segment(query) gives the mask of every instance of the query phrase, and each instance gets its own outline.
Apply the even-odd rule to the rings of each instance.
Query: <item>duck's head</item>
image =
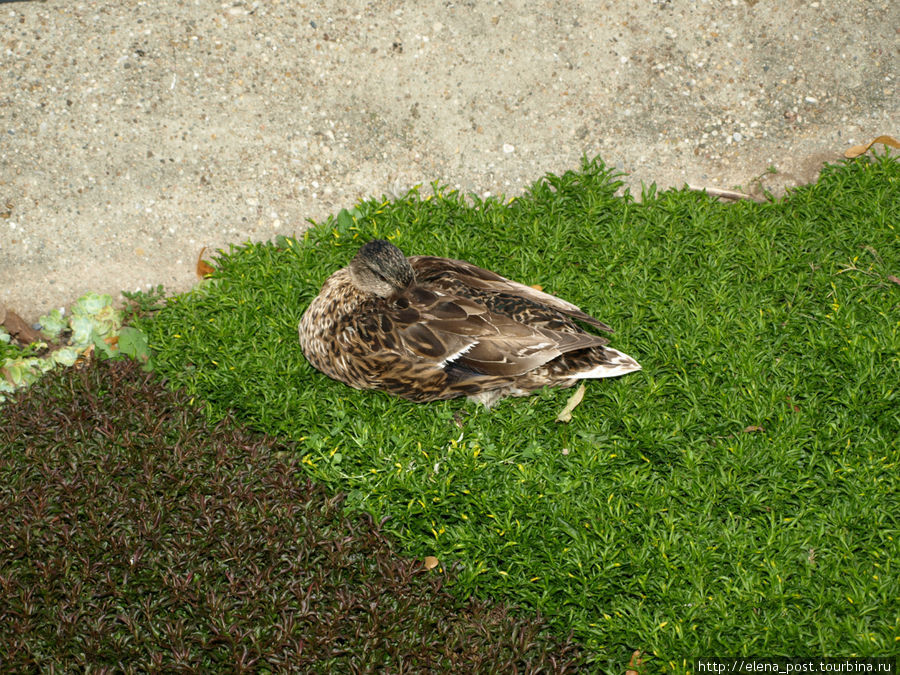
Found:
[[[348,266],[353,284],[361,291],[386,298],[403,291],[414,283],[415,277],[412,267],[404,254],[395,246],[387,241],[375,239],[362,246]]]

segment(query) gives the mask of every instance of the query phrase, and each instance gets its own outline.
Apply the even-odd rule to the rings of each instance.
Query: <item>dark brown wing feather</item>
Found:
[[[476,374],[511,377],[524,374],[567,352],[607,344],[606,339],[579,330],[561,331],[522,321],[503,313],[494,312],[487,306],[469,299],[416,285],[396,298],[383,301],[384,306],[379,308],[392,329],[393,341],[401,353],[406,352],[420,363],[442,368],[451,362]]]
[[[428,256],[411,256],[409,260],[415,272],[417,283],[442,290],[451,294],[482,299],[493,309],[500,309],[503,314],[515,309],[518,303],[520,310],[530,312],[529,320],[547,321],[553,324],[559,322],[558,312],[608,332],[613,332],[611,327],[584,312],[575,305],[552,295],[506,278],[465,261]]]

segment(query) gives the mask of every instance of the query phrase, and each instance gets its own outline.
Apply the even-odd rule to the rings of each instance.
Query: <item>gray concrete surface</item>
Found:
[[[662,0],[348,1],[344,2],[155,0],[68,1],[0,2],[0,301],[29,319],[71,302],[87,290],[116,293],[163,283],[171,291],[182,291],[195,282],[194,264],[200,249],[293,233],[362,198],[438,180],[467,192],[516,195],[544,173],[577,168],[582,154],[597,155],[628,173],[628,185],[765,186],[773,191],[814,179],[821,161],[882,133],[897,134],[900,4],[894,0]],[[771,165],[779,172],[754,182]]]

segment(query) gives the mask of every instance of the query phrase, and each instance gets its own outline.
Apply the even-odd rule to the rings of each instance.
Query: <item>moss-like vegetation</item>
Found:
[[[600,162],[586,162],[580,171],[544,178],[513,202],[467,200],[452,192],[364,202],[295,238],[236,247],[219,257],[213,280],[191,293],[171,300],[144,324],[158,370],[203,403],[216,419],[230,411],[249,426],[292,440],[299,465],[308,475],[348,494],[346,506],[381,518],[413,556],[433,555],[459,572],[452,590],[460,596],[502,597],[543,612],[563,636],[570,630],[590,649],[596,668],[620,670],[634,649],[644,650],[649,668],[683,669],[694,655],[895,654],[900,648],[900,577],[895,566],[900,556],[900,377],[900,230],[900,165],[886,155],[828,167],[819,181],[778,202],[722,204],[700,193],[648,191],[637,205]],[[622,379],[592,383],[569,425],[553,422],[570,392],[556,391],[503,402],[489,412],[460,400],[418,406],[380,393],[354,391],[311,369],[298,348],[296,328],[301,314],[328,274],[347,263],[361,244],[374,236],[390,239],[408,254],[434,254],[465,259],[569,299],[615,328],[612,345],[639,359],[645,370]]]

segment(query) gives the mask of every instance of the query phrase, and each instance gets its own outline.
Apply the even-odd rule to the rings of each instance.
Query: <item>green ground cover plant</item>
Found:
[[[599,669],[620,670],[634,648],[644,650],[648,668],[679,671],[700,655],[894,655],[900,653],[900,478],[900,284],[900,165],[888,155],[825,168],[819,181],[777,202],[722,204],[698,192],[647,190],[638,204],[599,161],[586,161],[580,170],[543,178],[521,198],[506,202],[463,197],[450,191],[363,202],[295,238],[235,247],[218,257],[214,278],[143,320],[157,370],[219,420],[229,412],[247,426],[293,441],[298,462],[308,476],[346,494],[346,509],[371,513],[414,556],[434,555],[455,574],[454,593],[511,600],[546,614],[561,635],[572,629]],[[612,344],[642,362],[643,372],[613,381],[593,382],[569,425],[553,422],[570,392],[555,391],[503,402],[489,411],[463,400],[421,405],[335,383],[308,366],[298,347],[296,323],[325,278],[371,237],[388,238],[406,252],[462,258],[566,298],[617,329]]]
[[[539,619],[514,617],[504,605],[462,600],[443,589],[444,575],[427,573],[420,561],[399,558],[378,522],[365,514],[343,517],[340,496],[331,496],[305,476],[294,448],[242,430],[228,420],[212,425],[184,394],[166,390],[157,377],[143,373],[135,360],[97,362],[85,368],[53,371],[0,410],[0,672],[246,672],[367,673],[371,672],[580,673],[581,651],[568,640],[553,638]]]

